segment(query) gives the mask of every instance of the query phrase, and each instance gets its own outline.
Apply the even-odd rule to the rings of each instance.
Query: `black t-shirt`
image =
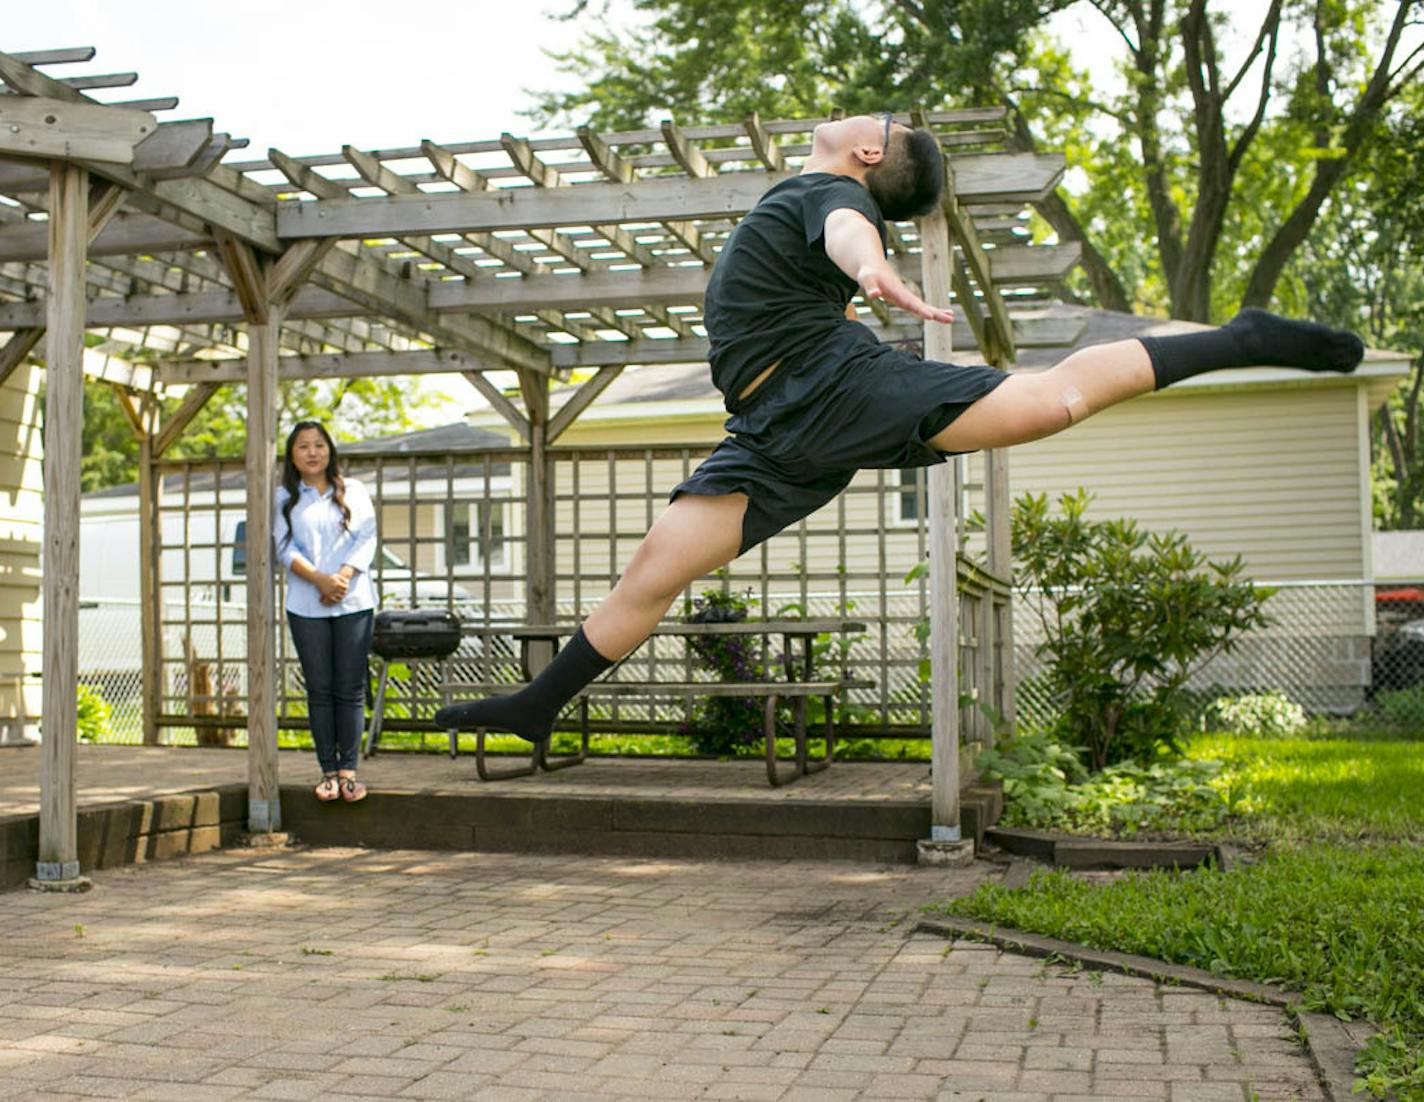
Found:
[[[778,360],[787,368],[846,324],[845,308],[859,287],[826,256],[823,234],[825,220],[832,211],[845,207],[862,213],[876,228],[885,243],[885,222],[867,189],[854,178],[828,173],[797,175],[773,186],[731,233],[712,271],[706,291],[704,317],[710,345],[709,357],[714,381],[732,410],[738,394],[759,374]]]

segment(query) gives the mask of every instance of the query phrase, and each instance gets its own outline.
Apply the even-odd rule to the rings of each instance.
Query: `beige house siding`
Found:
[[[38,677],[42,660],[41,555],[43,532],[43,506],[40,368],[23,363],[0,390],[0,743],[38,736],[41,688]]]
[[[1178,529],[1213,559],[1242,554],[1253,577],[1274,580],[1360,579],[1366,575],[1368,527],[1361,520],[1362,487],[1367,486],[1361,388],[1346,385],[1261,389],[1197,387],[1150,396],[1110,409],[1067,433],[1013,449],[1010,465],[1011,491],[1058,494],[1085,487],[1095,494],[1095,515],[1133,517],[1150,530]],[[713,409],[699,416],[660,414],[652,407],[641,417],[576,422],[559,444],[626,447],[631,443],[714,443],[722,437],[721,414]],[[872,568],[880,553],[877,529],[884,527],[892,561],[913,563],[916,549],[913,527],[902,523],[890,501],[883,518],[874,494],[852,492],[845,497],[846,523],[857,532],[846,549],[847,569]],[[607,464],[589,461],[579,464],[580,522],[600,511],[591,504],[608,493]],[[662,493],[682,478],[679,463],[655,460],[652,485]],[[642,461],[622,460],[617,473],[624,494],[645,483]],[[807,565],[814,570],[836,568],[840,549],[818,541]],[[618,511],[621,530],[645,519],[643,502],[620,501]],[[559,532],[574,531],[574,503],[562,499],[557,511]],[[834,522],[834,502],[809,523],[818,528]],[[876,485],[876,472],[861,472],[852,486],[868,489]],[[967,482],[978,481],[979,461],[970,456]]]
[[[1093,513],[1099,516],[1132,516],[1150,530],[1182,530],[1198,549],[1215,558],[1243,555],[1252,576],[1277,580],[1359,579],[1365,574],[1367,530],[1361,525],[1361,418],[1358,392],[1352,385],[1283,391],[1165,392],[1112,408],[1064,434],[1012,449],[1009,478],[1013,492],[1049,493],[1050,498],[1083,486],[1095,494]]]

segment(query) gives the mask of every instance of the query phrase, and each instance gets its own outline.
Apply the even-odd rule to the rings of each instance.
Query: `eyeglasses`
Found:
[[[890,111],[881,112],[885,121],[885,129],[881,149],[888,152],[891,130],[894,120],[894,113]]]

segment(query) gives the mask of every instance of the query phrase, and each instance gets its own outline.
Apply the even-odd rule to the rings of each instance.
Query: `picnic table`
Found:
[[[780,677],[766,681],[679,681],[599,679],[578,693],[580,746],[575,754],[550,757],[547,743],[534,744],[529,763],[495,770],[486,760],[484,728],[476,731],[476,772],[482,780],[499,780],[570,767],[586,760],[590,734],[589,697],[749,697],[763,699],[766,770],[769,783],[775,787],[829,767],[834,753],[834,698],[849,689],[873,687],[874,682],[857,679],[814,677],[813,642],[819,635],[858,633],[868,629],[863,621],[835,618],[692,623],[661,623],[653,631],[651,636],[693,639],[714,636],[762,637],[764,651],[769,651],[772,639],[781,639]],[[577,630],[577,624],[540,624],[532,625],[470,625],[464,631],[478,637],[513,639],[520,645],[520,667],[524,681],[531,679],[531,650],[537,645],[554,647]],[[783,699],[792,702],[796,754],[790,767],[782,768],[776,756],[777,711]],[[824,757],[811,761],[807,747],[807,701],[814,696],[825,699]],[[513,691],[519,684],[448,680],[440,686],[445,699],[465,695]],[[456,732],[450,732],[452,757],[457,749]]]

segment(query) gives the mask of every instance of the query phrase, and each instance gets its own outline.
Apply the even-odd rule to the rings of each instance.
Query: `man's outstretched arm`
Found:
[[[900,279],[887,259],[877,230],[863,214],[850,208],[840,208],[827,215],[824,230],[825,249],[828,257],[848,276],[858,283],[867,299],[880,298],[889,304],[906,310],[921,318],[947,324],[953,320],[953,311],[947,307],[931,306],[913,293]]]

